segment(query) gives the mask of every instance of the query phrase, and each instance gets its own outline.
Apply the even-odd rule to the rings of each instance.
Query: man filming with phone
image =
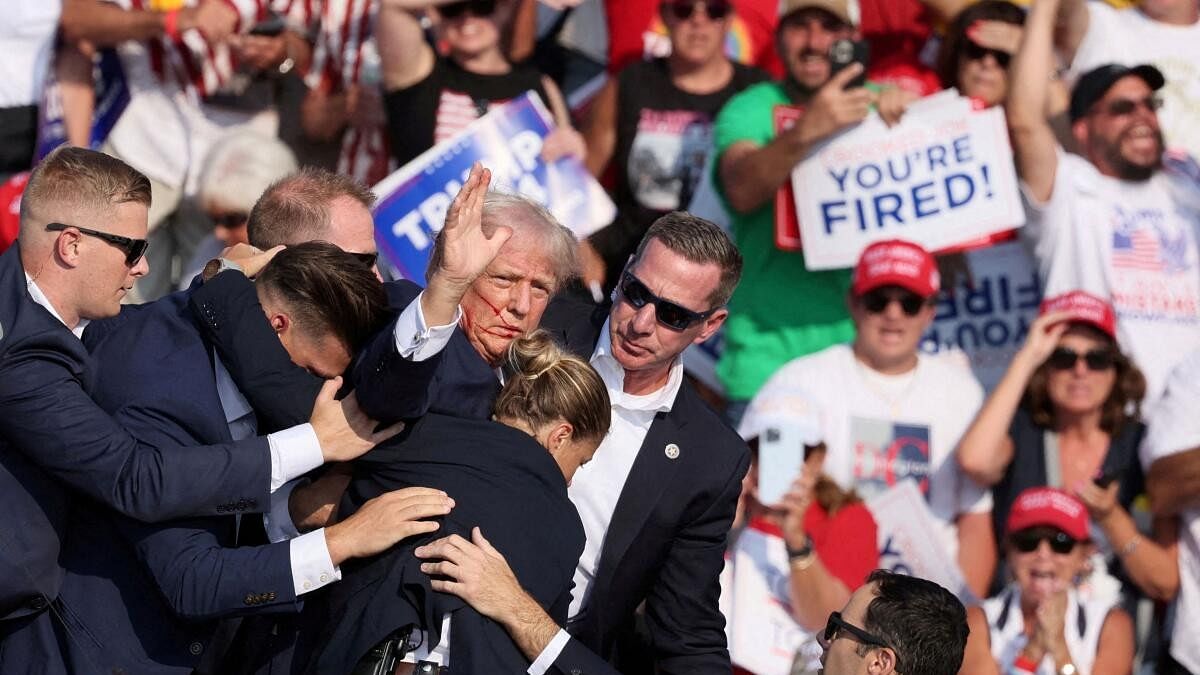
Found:
[[[845,0],[787,0],[782,4],[775,42],[786,71],[784,81],[758,83],[729,100],[717,118],[714,131],[716,184],[731,215],[730,220],[736,243],[749,262],[726,329],[726,345],[718,370],[731,403],[727,416],[735,425],[748,400],[775,370],[787,361],[852,338],[854,330],[841,295],[849,284],[848,270],[808,272],[801,252],[779,250],[775,245],[776,194],[789,178],[791,171],[816,144],[864,120],[875,103],[886,121],[895,122],[912,96],[890,88],[878,96],[863,84],[867,52]],[[794,127],[777,130],[776,109],[796,107],[803,111]],[[779,290],[807,300],[803,303],[779,303]]]

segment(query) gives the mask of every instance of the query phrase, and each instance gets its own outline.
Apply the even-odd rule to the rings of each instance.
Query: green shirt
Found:
[[[717,370],[730,400],[750,399],[776,370],[792,359],[853,339],[854,330],[846,304],[851,274],[849,269],[814,272],[805,269],[803,253],[781,251],[774,246],[774,199],[750,213],[738,213],[729,207],[734,238],[744,258],[743,276],[730,304],[730,315],[725,326],[725,346]],[[766,81],[750,87],[729,100],[716,118],[714,140],[717,156],[714,172],[725,150],[738,141],[749,141],[764,147],[774,138],[773,108],[791,103],[780,84]],[[718,173],[714,183],[725,200]]]

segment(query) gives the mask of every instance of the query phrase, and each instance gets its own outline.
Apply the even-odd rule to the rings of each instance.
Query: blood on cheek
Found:
[[[502,308],[493,304],[480,294],[476,293],[477,297],[492,310],[494,314],[498,319],[502,327],[510,331],[520,332],[521,328],[513,325],[509,323],[501,316],[502,312]],[[471,324],[469,316],[464,313],[463,320],[465,325],[469,328]],[[485,332],[500,335],[498,333],[485,329]],[[502,337],[508,337],[506,334]]]

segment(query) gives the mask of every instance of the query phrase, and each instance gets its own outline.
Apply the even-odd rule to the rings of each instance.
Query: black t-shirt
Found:
[[[608,263],[610,284],[651,223],[664,213],[688,207],[712,147],[712,124],[723,105],[734,95],[750,85],[768,79],[767,73],[752,67],[733,62],[733,74],[727,85],[718,91],[706,94],[693,94],[680,89],[672,82],[666,58],[631,64],[618,75],[617,140],[613,159],[616,179],[615,196],[618,214],[615,223],[592,236],[592,242]]]
[[[392,152],[400,165],[404,165],[437,143],[450,137],[487,112],[492,105],[504,103],[530,90],[535,91],[549,109],[550,103],[543,86],[541,73],[529,63],[514,64],[508,73],[496,75],[477,74],[465,70],[448,58],[438,58],[428,77],[409,87],[385,92],[384,103]]]

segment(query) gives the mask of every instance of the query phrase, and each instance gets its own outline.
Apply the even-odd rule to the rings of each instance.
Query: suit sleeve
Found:
[[[740,457],[716,497],[700,516],[677,533],[659,570],[658,576],[646,601],[646,621],[659,672],[665,675],[728,674],[731,666],[726,643],[725,620],[719,608],[719,577],[724,565],[724,555],[737,501],[742,489],[742,480],[749,466],[749,452],[742,444]]]
[[[262,510],[268,506],[271,464],[268,441],[263,437],[225,445],[157,447],[141,443],[124,430],[90,398],[72,372],[79,366],[50,343],[23,345],[20,350],[8,351],[0,368],[0,434],[30,461],[78,491],[126,515],[145,521],[160,521],[177,517]]]
[[[261,434],[270,433],[308,422],[323,381],[294,364],[266,319],[252,282],[239,272],[225,271],[192,291],[189,305],[207,341],[214,346],[231,376],[256,413]]]
[[[588,648],[580,641],[572,637],[568,639],[562,650],[546,672],[551,675],[620,675],[619,671]]]

